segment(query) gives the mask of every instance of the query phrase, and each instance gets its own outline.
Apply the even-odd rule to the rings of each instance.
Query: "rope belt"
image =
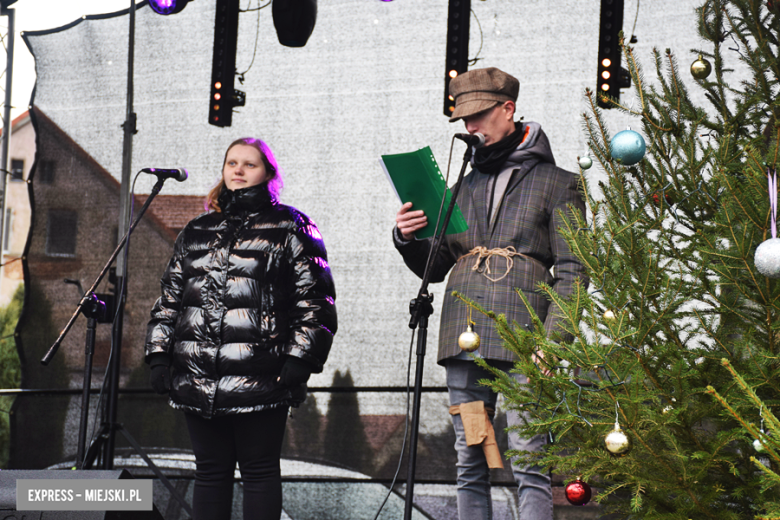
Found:
[[[472,402],[449,406],[449,413],[452,415],[460,415],[463,423],[466,440],[468,446],[481,445],[489,468],[504,468],[496,441],[495,434],[490,418],[493,416],[494,410],[485,406],[484,401],[479,400]]]
[[[483,246],[478,246],[473,248],[470,252],[459,258],[476,255],[477,259],[471,271],[478,271],[483,259],[484,259],[485,270],[482,274],[488,279],[493,282],[500,281],[508,275],[513,265],[513,256],[519,256],[529,260],[531,258],[521,253],[518,253],[512,245],[505,248],[500,248],[488,249]],[[491,278],[490,261],[490,257],[503,257],[506,261],[506,272],[501,276],[497,278]]]

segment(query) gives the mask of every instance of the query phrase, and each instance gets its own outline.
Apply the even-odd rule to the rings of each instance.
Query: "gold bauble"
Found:
[[[608,451],[614,455],[625,455],[631,450],[631,443],[630,439],[622,430],[618,422],[616,422],[614,428],[605,438],[605,444]]]
[[[478,349],[480,345],[480,339],[479,335],[472,330],[472,326],[469,324],[466,331],[462,333],[459,337],[458,342],[459,347],[464,351],[468,352],[472,352]]]
[[[696,60],[692,64],[690,69],[693,77],[698,80],[702,80],[707,78],[711,74],[712,67],[709,61],[702,57],[701,53]]]

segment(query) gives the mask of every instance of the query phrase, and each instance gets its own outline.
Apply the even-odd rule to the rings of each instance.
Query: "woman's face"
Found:
[[[231,148],[227,153],[222,175],[227,188],[232,191],[257,185],[265,181],[267,176],[264,164],[260,153],[254,146],[239,144]]]

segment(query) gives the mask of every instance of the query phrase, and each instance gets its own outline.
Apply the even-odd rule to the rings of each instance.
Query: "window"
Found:
[[[77,212],[66,210],[51,210],[48,212],[46,242],[46,254],[50,256],[75,256],[76,252],[77,222]]]
[[[54,161],[48,160],[40,160],[36,168],[36,172],[35,176],[36,180],[43,184],[52,184],[54,180],[54,172],[55,166]]]
[[[22,181],[24,176],[24,160],[18,159],[11,159],[11,163],[10,176],[12,181]]]
[[[13,208],[7,208],[5,218],[4,224],[3,245],[3,252],[10,252],[11,237],[13,226]]]

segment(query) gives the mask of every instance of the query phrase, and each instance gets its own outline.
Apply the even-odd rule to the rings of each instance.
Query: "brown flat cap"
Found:
[[[450,95],[454,98],[456,105],[449,122],[454,122],[460,119],[486,110],[506,101],[516,102],[519,90],[519,80],[495,67],[471,70],[457,76],[450,81],[449,88]]]

